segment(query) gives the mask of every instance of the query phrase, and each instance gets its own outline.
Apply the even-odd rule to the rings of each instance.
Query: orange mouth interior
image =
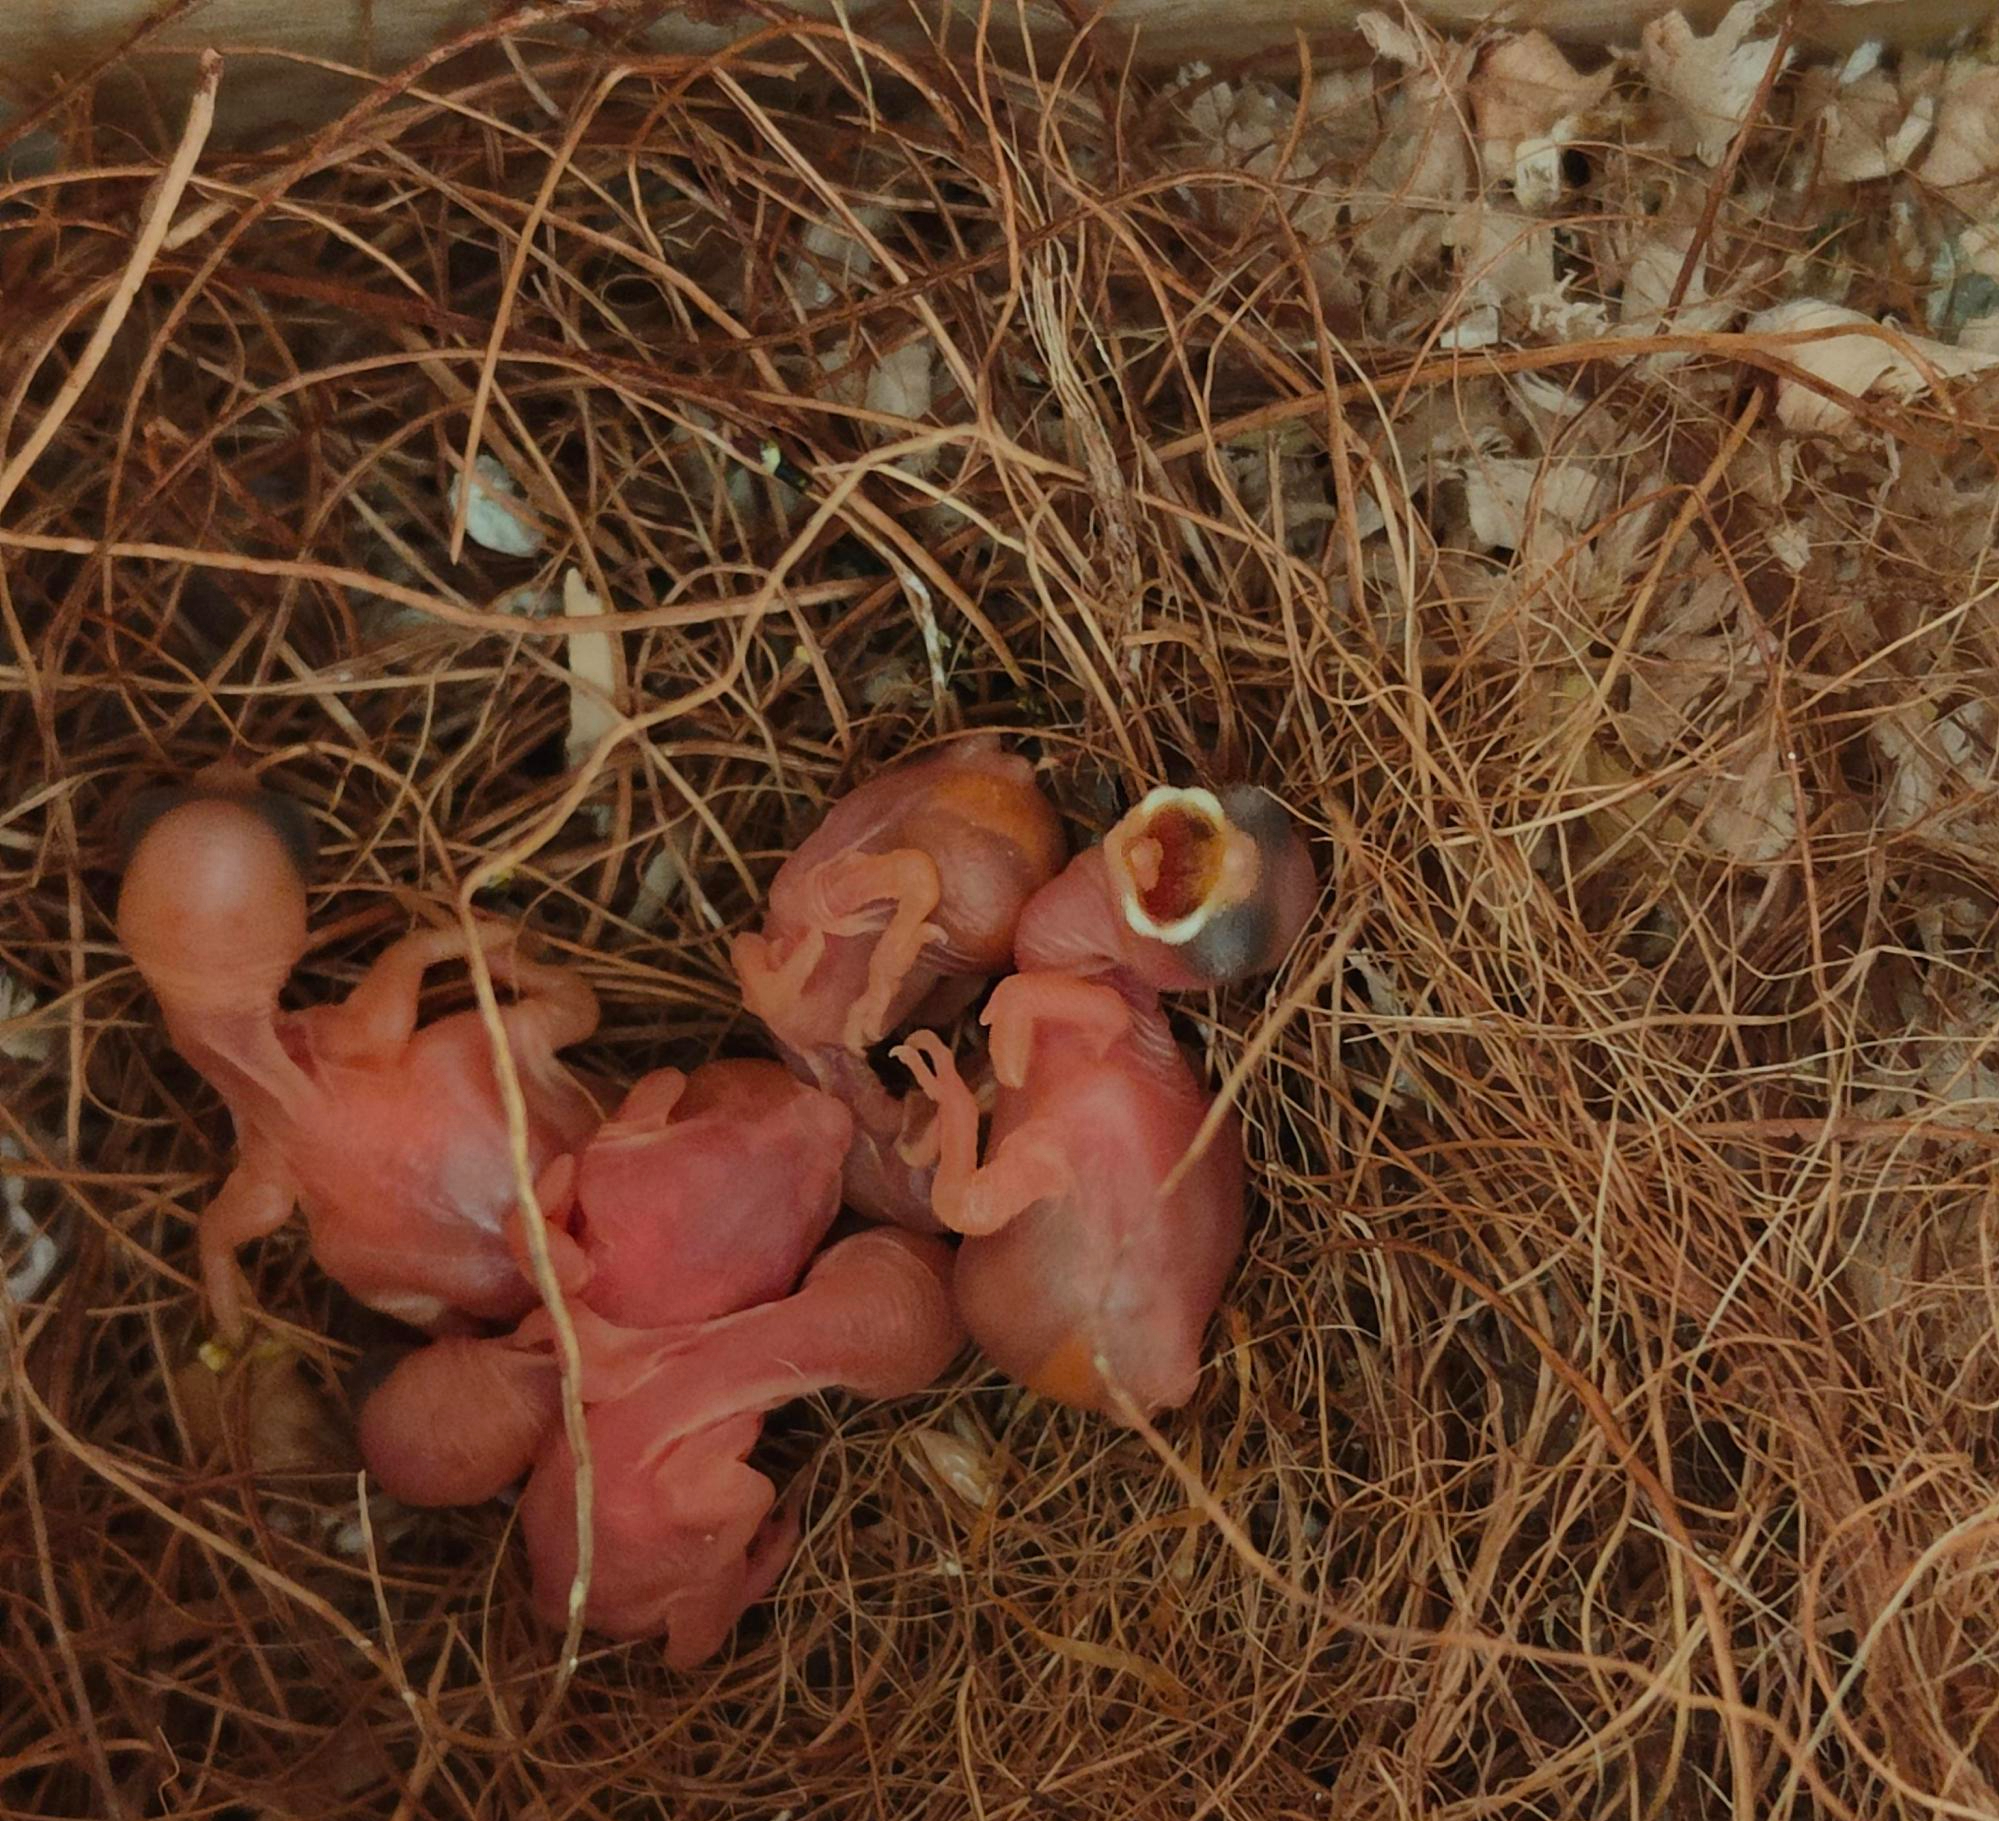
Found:
[[[1165,926],[1176,924],[1203,909],[1220,883],[1224,848],[1221,832],[1208,818],[1177,804],[1163,807],[1146,820],[1143,831],[1126,845],[1123,858],[1141,909],[1154,924]]]

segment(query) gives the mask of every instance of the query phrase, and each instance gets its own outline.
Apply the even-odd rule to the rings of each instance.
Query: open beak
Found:
[[[1152,790],[1105,838],[1106,859],[1128,926],[1135,932],[1177,948],[1193,940],[1217,917],[1256,895],[1261,859],[1256,838],[1232,822],[1213,791],[1162,787]]]

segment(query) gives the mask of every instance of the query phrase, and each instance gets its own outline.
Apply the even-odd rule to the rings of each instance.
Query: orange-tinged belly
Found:
[[[1096,1408],[1100,1401],[1103,1386],[1093,1361],[1092,1349],[1078,1336],[1072,1333],[1043,1358],[1025,1380],[1028,1389],[1053,1401],[1080,1408]]]

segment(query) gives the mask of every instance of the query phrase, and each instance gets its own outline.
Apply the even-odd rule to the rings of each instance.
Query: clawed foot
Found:
[[[423,978],[431,968],[467,958],[477,946],[496,979],[512,983],[518,929],[496,919],[478,919],[469,933],[460,923],[410,932],[381,953],[348,997],[338,1005],[319,1008],[313,1015],[314,1048],[329,1061],[346,1062],[393,1057],[406,1045],[417,1027]]]
[[[843,1038],[850,1049],[864,1049],[885,1036],[894,1001],[929,946],[944,940],[945,930],[928,920],[941,898],[941,883],[935,862],[919,849],[900,849],[885,853],[848,853],[822,864],[811,876],[808,893],[819,925],[830,935],[852,937],[879,934],[868,964],[867,987],[848,1010]]]
[[[938,1157],[932,1203],[934,1215],[946,1228],[972,1238],[996,1233],[1025,1208],[1072,1185],[1074,1175],[1066,1156],[1051,1147],[1033,1123],[1013,1132],[984,1166],[978,1163],[979,1106],[947,1046],[933,1032],[916,1032],[892,1053],[911,1071],[918,1091],[935,1104]]]

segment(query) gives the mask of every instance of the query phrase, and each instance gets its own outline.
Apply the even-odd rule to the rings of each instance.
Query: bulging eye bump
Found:
[[[1275,941],[1276,917],[1271,907],[1260,899],[1250,899],[1220,911],[1179,951],[1182,960],[1191,970],[1216,985],[1233,984],[1265,964]]]
[[[269,824],[302,876],[310,874],[317,857],[317,832],[307,812],[295,799],[262,789],[243,801]]]
[[[125,806],[119,816],[117,832],[118,871],[122,874],[128,869],[140,845],[151,829],[171,811],[192,800],[195,794],[187,785],[154,786],[137,794]]]
[[[155,826],[171,812],[189,804],[214,801],[233,802],[252,812],[274,833],[302,878],[309,876],[318,855],[317,832],[305,808],[294,799],[261,786],[247,769],[225,760],[204,768],[187,782],[149,787],[133,796],[119,815],[117,831],[118,871],[128,870],[140,845]]]
[[[1285,842],[1293,835],[1292,819],[1281,801],[1272,793],[1259,785],[1239,784],[1227,788],[1220,796],[1221,811],[1229,821],[1262,844]]]

